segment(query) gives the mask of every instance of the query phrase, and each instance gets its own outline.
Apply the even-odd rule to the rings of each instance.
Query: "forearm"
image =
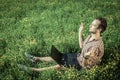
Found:
[[[79,45],[81,49],[83,46],[83,36],[82,31],[79,31]]]
[[[79,45],[81,49],[83,46],[83,32],[84,26],[82,22],[79,29],[79,34],[78,32],[79,38]]]
[[[84,56],[85,58],[85,65],[92,65],[99,64],[99,63],[101,60],[99,56],[93,55],[95,56],[89,55]]]

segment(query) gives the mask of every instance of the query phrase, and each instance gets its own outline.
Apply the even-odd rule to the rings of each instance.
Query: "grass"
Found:
[[[86,80],[118,80],[120,75],[119,72],[120,72],[119,67],[120,53],[119,49],[120,45],[120,32],[119,34],[120,28],[119,26],[120,22],[119,23],[120,15],[120,4],[119,6],[120,1],[118,0],[83,0],[30,0],[0,0],[0,56],[1,54],[0,61],[0,79],[3,80],[32,80],[30,79],[37,80],[75,80],[73,79],[81,80],[79,79]],[[85,70],[77,71],[74,69],[70,69],[66,71],[61,71],[51,70],[44,72],[37,73],[33,73],[29,74],[19,69],[16,64],[19,63],[26,64],[27,66],[40,67],[49,66],[54,64],[43,63],[35,64],[29,62],[24,56],[24,52],[28,51],[37,56],[46,56],[50,55],[50,51],[51,45],[55,45],[61,52],[69,53],[74,52],[79,52],[82,50],[79,48],[78,39],[78,31],[80,23],[83,22],[85,25],[84,37],[85,37],[89,34],[88,31],[89,26],[92,21],[98,16],[102,16],[107,19],[108,25],[108,27],[105,33],[103,33],[103,39],[105,46],[105,54],[102,61],[101,65],[91,69],[92,70]]]

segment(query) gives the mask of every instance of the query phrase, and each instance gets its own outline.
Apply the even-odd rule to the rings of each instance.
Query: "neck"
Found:
[[[100,33],[98,32],[96,33],[91,33],[91,38],[94,39],[99,39],[100,37]]]

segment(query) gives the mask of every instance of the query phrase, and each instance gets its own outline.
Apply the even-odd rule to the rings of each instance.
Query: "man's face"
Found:
[[[99,30],[98,28],[100,24],[100,21],[96,19],[91,23],[89,30],[89,32],[94,33],[98,32],[96,31]]]

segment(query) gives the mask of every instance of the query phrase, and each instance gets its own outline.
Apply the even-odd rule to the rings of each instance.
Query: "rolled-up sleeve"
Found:
[[[95,65],[100,63],[101,61],[101,59],[103,55],[103,51],[101,51],[100,47],[96,47],[94,53],[91,53],[90,57],[87,59],[86,59],[85,63],[86,67],[90,68]],[[91,50],[91,49],[90,48],[90,50]]]

